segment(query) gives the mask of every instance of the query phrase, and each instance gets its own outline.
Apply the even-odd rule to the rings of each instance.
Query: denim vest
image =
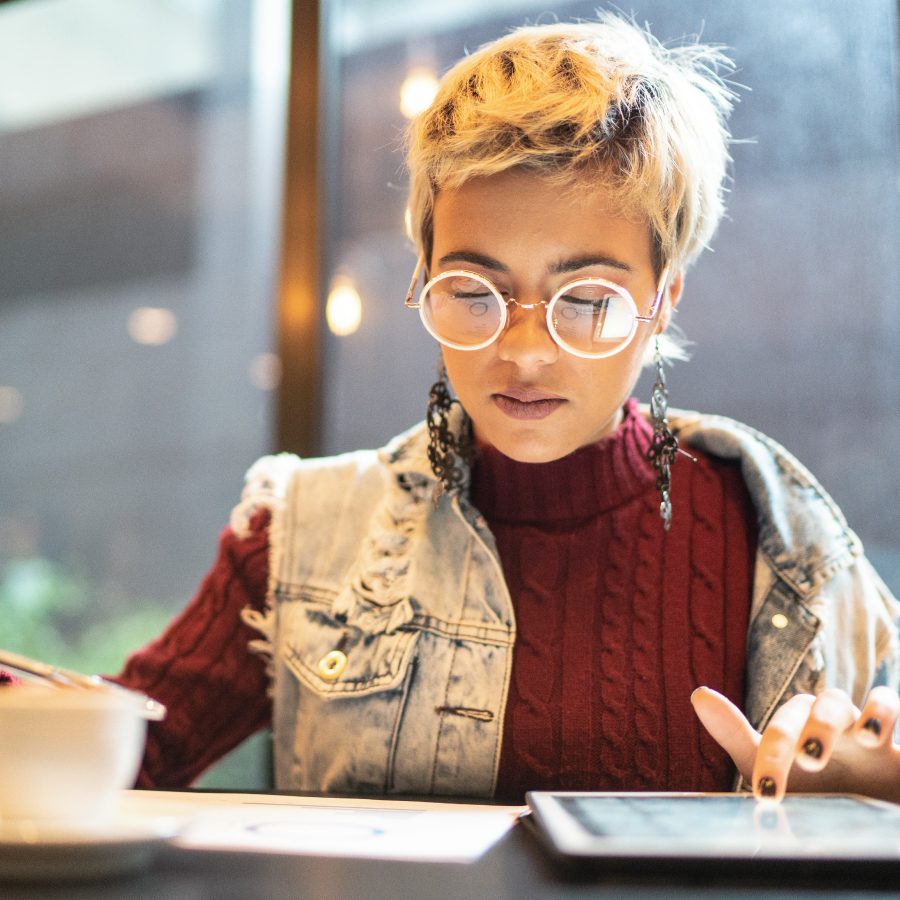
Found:
[[[272,692],[276,787],[281,789],[490,797],[495,789],[516,626],[512,607],[493,538],[479,512],[463,497],[442,495],[434,502],[436,483],[426,458],[427,432],[420,424],[381,449],[307,461],[287,454],[260,459],[249,471],[243,497],[232,516],[232,527],[240,535],[258,507],[270,507],[270,587],[266,613],[245,610],[244,619],[262,634],[251,646],[268,658]],[[757,729],[763,727],[780,704],[794,694],[834,686],[845,689],[858,704],[873,682],[897,685],[899,605],[864,557],[861,544],[830,497],[802,465],[773,440],[731,419],[677,412],[669,420],[683,445],[739,462],[760,521],[748,642],[745,712]]]

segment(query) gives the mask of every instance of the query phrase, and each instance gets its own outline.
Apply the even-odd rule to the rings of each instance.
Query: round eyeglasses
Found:
[[[650,322],[655,318],[665,287],[669,269],[664,268],[649,315],[641,317],[629,292],[623,287],[605,279],[594,277],[579,278],[565,284],[548,300],[524,305],[511,297],[506,298],[489,279],[479,274],[464,270],[445,271],[426,282],[416,303],[411,299],[423,264],[420,259],[404,305],[417,309],[427,331],[444,346],[460,350],[477,350],[487,347],[499,337],[509,322],[509,304],[515,304],[524,310],[542,306],[546,308],[546,324],[552,339],[564,350],[578,357],[597,359],[611,356],[625,349],[633,339],[639,322]]]

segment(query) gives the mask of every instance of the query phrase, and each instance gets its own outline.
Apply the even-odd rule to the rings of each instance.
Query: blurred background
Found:
[[[616,8],[647,24],[664,43],[694,37],[729,47],[739,88],[728,220],[689,277],[677,321],[693,343],[691,360],[670,370],[671,403],[737,417],[777,438],[807,464],[837,500],[894,593],[900,593],[900,361],[897,0],[691,0],[618,3],[509,0],[10,0],[0,3],[0,646],[85,670],[115,672],[129,650],[151,637],[189,599],[214,555],[216,538],[240,492],[244,471],[258,455],[283,448],[314,455],[377,445],[422,418],[439,353],[402,300],[415,260],[403,231],[406,180],[400,149],[407,116],[429,101],[436,77],[462,54],[518,24],[592,17],[596,8]],[[254,788],[268,783],[264,734],[206,776],[203,785]]]

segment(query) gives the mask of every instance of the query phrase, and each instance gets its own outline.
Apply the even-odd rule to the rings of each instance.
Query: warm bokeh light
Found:
[[[330,330],[337,336],[344,336],[354,333],[359,327],[361,320],[361,298],[352,280],[346,277],[339,277],[334,281],[326,302],[326,319]]]
[[[23,405],[23,399],[20,391],[13,387],[0,385],[0,424],[10,424],[16,421],[22,413]]]
[[[248,368],[248,376],[252,384],[261,390],[268,391],[274,390],[280,385],[282,370],[282,364],[279,356],[274,353],[268,352],[257,355],[253,358]]]
[[[139,307],[132,312],[128,321],[128,333],[135,342],[146,345],[163,345],[173,338],[177,331],[178,321],[174,312],[168,308],[150,307]]]
[[[404,226],[405,234],[415,241],[415,237],[412,232],[412,215],[410,207],[407,205],[404,212]]]
[[[436,95],[438,88],[438,81],[434,72],[430,69],[423,67],[415,67],[409,71],[400,88],[400,109],[405,118],[411,119],[428,107]]]

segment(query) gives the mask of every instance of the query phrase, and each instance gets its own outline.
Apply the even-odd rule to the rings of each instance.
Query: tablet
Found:
[[[535,829],[554,852],[562,858],[644,868],[651,862],[682,868],[713,862],[771,867],[787,864],[820,871],[823,864],[831,863],[844,869],[853,864],[888,866],[900,876],[900,806],[855,795],[815,794],[790,794],[779,804],[760,802],[746,794],[537,792],[526,794]]]

